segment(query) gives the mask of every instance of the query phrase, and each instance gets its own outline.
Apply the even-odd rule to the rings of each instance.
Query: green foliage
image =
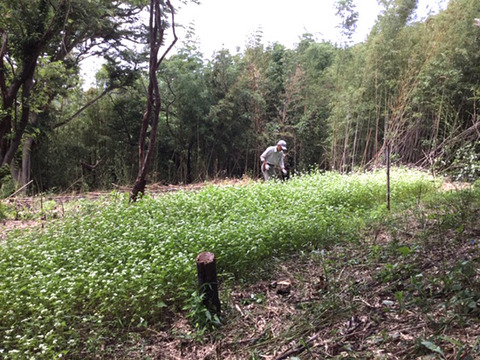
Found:
[[[6,204],[2,201],[0,203],[0,221],[4,220],[8,218],[9,210]]]
[[[0,184],[0,198],[5,198],[14,193],[16,189],[15,187],[15,183],[12,177],[9,173],[8,175],[4,176]]]
[[[211,312],[204,304],[205,292],[200,295],[197,290],[191,294],[191,298],[187,300],[183,309],[188,311],[186,316],[192,323],[196,331],[196,336],[200,338],[204,335],[205,332],[212,330],[221,325],[220,317],[216,314]]]
[[[7,176],[10,175],[10,170],[8,166],[9,165],[4,165],[0,167],[0,181],[1,179],[3,183],[3,179]]]
[[[163,323],[166,305],[190,303],[191,316],[200,328],[217,323],[217,319],[207,314],[199,304],[201,299],[190,295],[195,289],[195,256],[202,251],[212,251],[216,256],[220,273],[232,273],[238,278],[248,279],[250,270],[258,268],[265,259],[298,250],[307,250],[338,241],[356,240],[359,228],[365,224],[365,220],[384,203],[385,176],[382,172],[343,176],[334,173],[316,174],[293,179],[286,183],[252,183],[246,186],[207,187],[198,192],[179,192],[154,199],[147,197],[131,205],[125,197],[113,196],[94,206],[87,203],[79,214],[51,224],[40,232],[8,239],[0,248],[0,328],[4,358],[12,359],[24,356],[49,359],[64,355],[74,356],[87,342],[94,348],[127,329],[141,329]],[[400,204],[418,195],[406,190],[420,187],[433,189],[430,178],[412,171],[401,170],[392,174],[401,192],[393,194],[392,201]]]
[[[458,181],[462,181],[473,182],[480,178],[480,146],[476,143],[466,144],[458,149],[456,151],[450,166],[448,168],[451,175]]]
[[[304,339],[310,339],[318,334],[325,342],[336,345],[335,350],[319,349],[315,346],[305,347],[304,352],[298,354],[307,358],[350,358],[361,359],[374,358],[380,353],[394,354],[406,359],[428,358],[467,359],[477,359],[480,353],[479,341],[477,334],[480,293],[478,242],[480,191],[473,189],[457,191],[424,193],[426,197],[418,198],[415,204],[400,211],[371,216],[358,241],[345,243],[340,240],[320,251],[315,251],[304,255],[289,266],[290,279],[308,274],[303,281],[296,281],[295,294],[301,294],[310,290],[313,284],[317,284],[319,273],[327,281],[323,281],[318,299],[306,301],[297,307],[297,315],[271,338],[255,348],[260,356],[274,353],[279,348],[291,343],[292,339],[299,339],[294,348]],[[359,337],[365,340],[362,347],[356,347]],[[298,266],[309,262],[310,266]]]

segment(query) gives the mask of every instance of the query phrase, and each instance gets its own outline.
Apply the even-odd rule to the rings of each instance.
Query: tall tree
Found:
[[[137,176],[130,195],[131,201],[136,201],[139,195],[144,193],[146,185],[146,179],[154,152],[158,125],[162,102],[157,75],[157,71],[165,58],[176,42],[177,40],[174,17],[175,11],[169,0],[165,1],[159,0],[151,0],[150,5],[149,32],[149,81],[147,93],[147,99],[146,110],[143,117],[141,130],[139,137],[139,167]],[[166,32],[169,26],[171,26],[173,35],[173,39],[162,55],[160,51],[165,42]],[[168,15],[171,19],[171,24],[168,23]]]
[[[1,0],[0,5],[2,16],[0,20],[0,88],[2,102],[0,112],[0,165],[9,167],[12,173],[16,173],[15,157],[22,143],[33,113],[33,120],[38,119],[37,115],[62,87],[53,90],[41,103],[38,98],[34,102],[32,96],[38,93],[37,88],[43,84],[39,79],[39,64],[63,62],[65,69],[78,69],[79,62],[88,54],[101,54],[117,50],[117,54],[122,52],[127,48],[121,40],[128,38],[133,39],[141,35],[140,29],[133,28],[142,7],[137,1],[79,0],[43,0],[19,1]]]

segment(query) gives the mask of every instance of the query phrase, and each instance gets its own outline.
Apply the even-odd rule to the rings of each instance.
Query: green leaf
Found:
[[[430,341],[425,340],[421,342],[421,344],[430,350],[439,354],[443,356],[441,357],[445,357],[445,356],[443,352],[440,347],[436,345]]]
[[[403,247],[399,247],[397,250],[401,255],[405,257],[411,253],[412,251],[409,247],[405,246],[401,246]]]
[[[167,306],[164,302],[160,301],[158,303],[157,301],[156,307],[159,308],[165,308]]]
[[[456,340],[445,336],[441,336],[440,338],[453,344],[459,347],[459,348],[463,347],[463,344],[460,342]]]

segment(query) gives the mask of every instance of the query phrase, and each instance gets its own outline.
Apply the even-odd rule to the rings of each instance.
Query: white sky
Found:
[[[336,42],[341,40],[338,27],[340,19],[335,16],[334,0],[208,0],[201,0],[201,5],[189,4],[178,11],[176,18],[177,22],[187,26],[191,23],[195,29],[195,33],[199,40],[201,49],[205,57],[210,58],[213,52],[225,48],[236,54],[237,46],[242,50],[250,37],[260,28],[263,32],[263,40],[264,44],[276,42],[291,48],[297,43],[302,35],[307,32],[312,33],[317,40],[329,40]],[[380,10],[375,0],[360,0],[362,8],[357,7],[361,14],[357,25],[359,35],[354,40],[361,41],[371,28]]]
[[[341,19],[335,16],[335,0],[200,0],[200,5],[191,3],[182,6],[176,15],[176,22],[186,26],[193,24],[204,56],[209,59],[214,52],[225,48],[236,54],[237,47],[243,50],[248,40],[260,27],[263,31],[263,44],[277,42],[289,48],[293,48],[303,33],[310,32],[318,41],[327,40],[337,43],[342,42],[339,26]],[[365,40],[381,10],[376,0],[355,0],[356,9],[359,13],[356,33],[353,40],[359,42]],[[418,13],[424,15],[430,11],[437,12],[441,4],[447,0],[419,0]]]
[[[277,42],[289,48],[293,48],[303,34],[307,32],[313,34],[317,41],[326,40],[338,43],[342,42],[339,26],[341,20],[335,16],[335,0],[200,0],[200,5],[189,2],[186,6],[182,4],[181,0],[172,0],[172,4],[178,9],[175,19],[176,23],[187,27],[192,24],[201,50],[205,58],[211,58],[214,52],[224,48],[229,49],[232,54],[236,53],[238,47],[242,52],[250,37],[260,28],[263,32],[263,43],[266,45]],[[357,43],[365,40],[374,24],[381,10],[376,0],[354,0],[359,16],[356,32],[353,39]],[[94,83],[94,76],[103,63],[97,59],[87,59],[82,66],[82,75],[86,79],[84,88],[87,88]],[[437,13],[440,8],[444,8],[449,0],[419,0],[418,13],[422,18],[430,12]],[[185,31],[177,27],[177,34],[179,38],[176,48],[180,47],[184,39]]]

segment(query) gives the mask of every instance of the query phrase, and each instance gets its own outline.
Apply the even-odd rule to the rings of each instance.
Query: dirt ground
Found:
[[[409,306],[402,310],[401,305],[395,295],[406,279],[400,279],[389,284],[375,279],[376,270],[369,265],[368,256],[362,248],[346,249],[339,245],[328,249],[329,256],[333,258],[346,255],[359,260],[356,264],[349,265],[339,260],[337,269],[328,269],[329,274],[325,276],[320,257],[296,256],[289,260],[280,262],[267,278],[245,286],[237,285],[230,293],[222,295],[224,323],[220,329],[200,339],[193,338],[194,330],[183,314],[176,314],[169,327],[162,330],[151,330],[124,352],[117,353],[121,359],[160,359],[177,360],[216,359],[220,360],[261,359],[267,360],[296,359],[456,359],[480,359],[480,323],[474,320],[467,326],[452,325],[444,328],[442,337],[449,340],[441,344],[443,356],[435,357],[419,344],[422,339],[428,339],[438,333],[438,326],[433,319],[447,318],[447,314],[442,309],[442,299],[435,300],[430,311]],[[480,248],[465,245],[452,247],[449,251],[452,258],[474,259]],[[425,276],[434,276],[439,269],[427,260],[422,264]],[[288,283],[292,286],[287,292],[279,292],[279,282]],[[386,247],[390,237],[384,233],[381,237]],[[430,256],[435,257],[439,255],[433,251]]]

